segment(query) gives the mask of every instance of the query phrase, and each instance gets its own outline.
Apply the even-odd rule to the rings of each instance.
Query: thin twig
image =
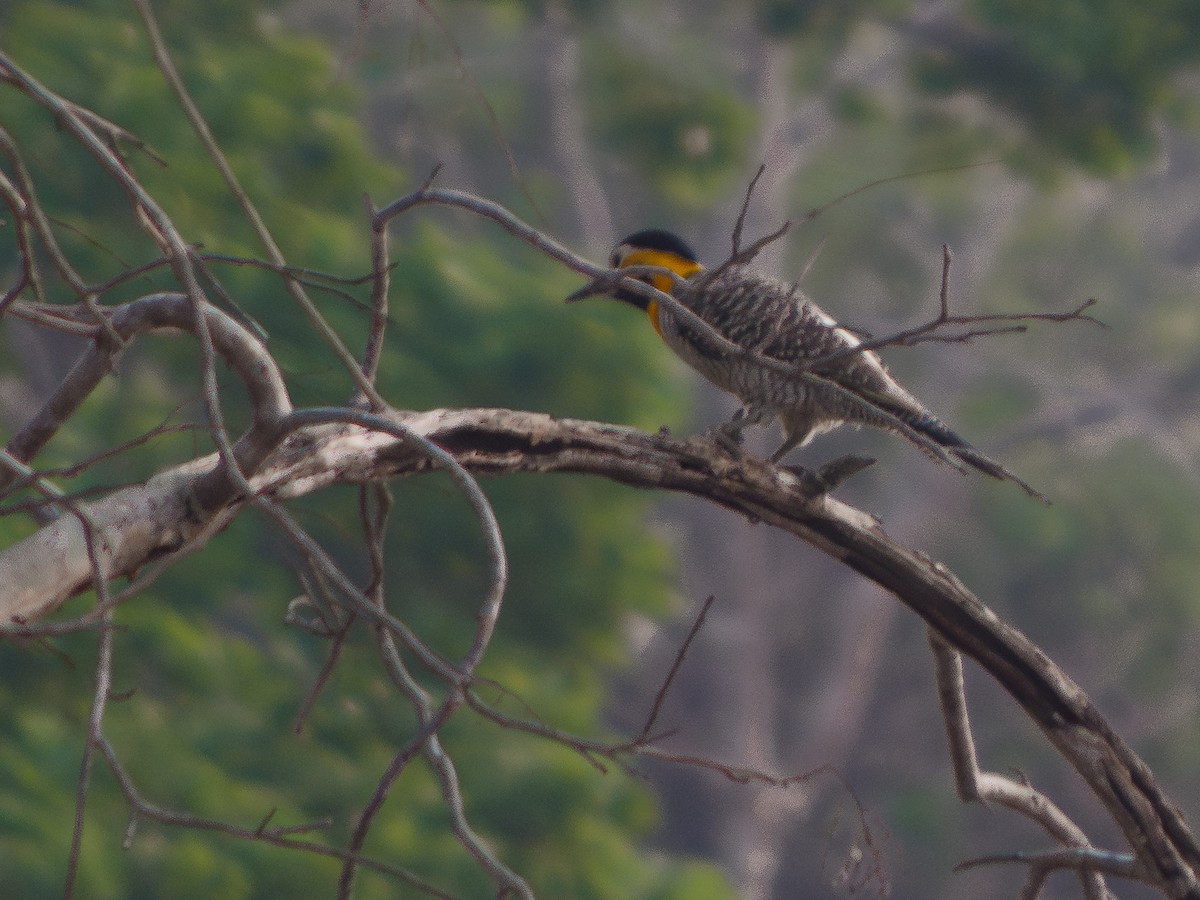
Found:
[[[758,182],[765,172],[766,166],[764,162],[759,167],[747,186],[742,203],[731,237],[731,259],[739,256],[743,229],[753,193]]]
[[[471,645],[457,665],[443,671],[444,676],[454,672],[453,683],[464,684],[469,680],[488,646],[498,618],[508,578],[508,564],[503,539],[495,513],[477,481],[453,455],[394,419],[359,411],[330,408],[296,410],[289,418],[287,429],[296,429],[320,424],[341,423],[351,424],[393,435],[426,455],[439,467],[444,468],[467,499],[480,526],[489,563],[488,582],[477,618],[475,635]],[[374,618],[387,613],[374,609],[370,614],[375,624],[392,624],[395,620]],[[360,590],[352,589],[352,597],[362,597]],[[446,664],[439,659],[435,665]]]
[[[634,744],[648,741],[655,725],[666,697],[692,643],[702,628],[707,615],[715,601],[715,595],[709,595],[704,602],[689,631],[677,651],[670,670],[656,694],[651,710],[638,736],[634,740]]]
[[[240,183],[212,134],[205,119],[191,97],[171,58],[148,0],[133,0],[143,19],[159,69],[176,95],[186,115],[252,228],[274,263],[282,267],[286,266],[286,260],[257,209]],[[305,313],[313,327],[355,380],[358,388],[378,410],[387,406],[343,342],[295,279],[287,278],[285,282],[292,297]]]
[[[345,851],[314,842],[297,840],[288,836],[294,833],[328,827],[325,822],[269,829],[260,827],[250,829],[163,808],[144,799],[139,792],[108,741],[102,737],[98,745],[131,809],[131,821],[126,833],[126,847],[130,846],[135,832],[138,818],[143,817],[162,824],[199,830],[206,830],[244,840],[253,841],[345,861],[347,857]],[[455,896],[440,890],[412,873],[398,867],[365,857],[354,859],[355,864],[395,878],[430,896],[444,900],[459,900]]]
[[[986,160],[979,162],[948,166],[942,166],[900,173],[879,178],[868,182],[835,197],[825,203],[810,209],[796,220],[800,225],[818,217],[834,207],[856,196],[887,184],[924,176],[963,171],[997,165],[1001,160]]]
[[[811,361],[810,365],[818,371],[847,357],[887,347],[900,346],[914,346],[921,343],[968,343],[976,337],[1023,333],[1027,330],[1027,323],[1034,321],[1060,323],[1072,321],[1085,321],[1103,328],[1107,326],[1099,320],[1083,312],[1098,303],[1094,298],[1085,300],[1078,306],[1065,312],[959,315],[951,314],[949,280],[952,258],[949,246],[942,244],[942,271],[939,292],[939,314],[925,323],[880,338],[864,340],[855,345]],[[940,333],[946,326],[968,326],[967,330],[950,334]],[[987,323],[1003,323],[994,328],[969,328]]]
[[[546,224],[547,219],[535,199],[521,170],[512,147],[505,134],[503,126],[493,106],[467,64],[466,57],[453,33],[427,0],[417,0],[417,6],[428,15],[443,35],[450,47],[460,74],[474,93],[486,116],[493,134],[503,154],[519,190],[539,220]]]
[[[81,854],[85,810],[89,791],[90,779],[96,752],[103,738],[103,718],[111,694],[113,653],[113,634],[111,614],[106,612],[101,622],[97,660],[95,670],[95,684],[87,734],[76,787],[75,814],[64,892],[64,900],[70,900],[74,894]]]
[[[347,619],[344,625],[335,632],[320,671],[301,702],[293,723],[292,732],[296,735],[302,735],[305,723],[322,690],[328,682],[341,655],[342,650],[356,617],[352,613]]]
[[[983,771],[979,766],[968,714],[961,657],[957,650],[933,628],[927,628],[927,635],[934,659],[935,678],[958,794],[962,801],[996,802],[1035,822],[1058,841],[1069,848],[1097,853],[1077,824],[1047,797],[1029,785],[994,773]],[[1074,867],[1078,873],[1088,900],[1107,900],[1111,897],[1099,867],[1078,865]]]

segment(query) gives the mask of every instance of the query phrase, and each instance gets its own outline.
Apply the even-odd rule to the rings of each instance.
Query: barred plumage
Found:
[[[878,355],[870,350],[851,351],[862,342],[808,299],[798,288],[735,266],[707,273],[687,244],[669,232],[649,230],[631,235],[616,246],[610,262],[614,269],[653,265],[673,271],[679,278],[650,274],[642,279],[674,297],[721,336],[746,351],[784,365],[772,366],[720,346],[653,300],[630,291],[608,291],[609,295],[644,309],[669,348],[711,382],[738,397],[746,407],[725,430],[734,435],[748,424],[765,423],[778,415],[785,431],[785,442],[771,458],[773,462],[813,437],[844,423],[865,424],[900,433],[928,452],[931,444],[992,477],[1013,481],[1034,496],[1045,498],[953,432],[890,375]],[[595,293],[587,288],[573,299]],[[796,366],[794,374],[785,370],[785,366]],[[828,359],[815,367],[804,365]]]

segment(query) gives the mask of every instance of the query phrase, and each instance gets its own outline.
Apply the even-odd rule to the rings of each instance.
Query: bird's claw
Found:
[[[715,443],[735,458],[740,459],[745,455],[742,448],[743,438],[743,424],[736,419],[710,429],[709,434]]]

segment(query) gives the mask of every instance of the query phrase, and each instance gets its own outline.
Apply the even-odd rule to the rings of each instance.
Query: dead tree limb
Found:
[[[616,426],[500,409],[389,412],[389,418],[440,446],[476,476],[563,472],[597,475],[631,486],[692,494],[791,533],[882,586],[921,617],[948,644],[973,659],[1005,688],[1064,758],[1079,772],[1122,830],[1137,861],[1140,879],[1178,900],[1200,900],[1200,848],[1187,823],[1140,757],[1117,735],[1080,688],[1026,636],[1003,621],[941,565],[891,539],[870,515],[836,500],[793,473],[750,458],[734,460],[706,441],[684,441]],[[435,467],[428,454],[406,441],[351,425],[325,425],[294,432],[252,478],[253,489],[282,498],[308,493],[336,483],[358,483],[414,475]],[[215,455],[166,472],[139,490],[142,515],[131,517],[121,495],[85,505],[89,513],[120,537],[123,553],[113,561],[112,575],[129,574],[161,552],[161,535],[180,532],[187,486],[217,465]],[[46,539],[45,529],[0,553],[0,583],[19,586],[39,557],[49,566],[62,547]],[[49,595],[39,599],[17,590],[6,595],[0,615],[17,632],[34,617],[47,614],[66,598]],[[11,606],[14,595],[28,598],[21,608]]]
[[[1082,830],[1051,800],[1028,783],[980,769],[968,714],[961,655],[935,630],[929,629],[928,636],[935,664],[935,675],[958,796],[965,802],[997,803],[1015,811],[1038,824],[1060,844],[1074,851],[1088,851],[1094,856],[1098,854]],[[1077,856],[1079,875],[1087,900],[1112,900],[1100,870],[1090,864],[1092,856]],[[1029,880],[1021,896],[1035,898],[1050,868],[1031,862]],[[1134,878],[1133,859],[1127,856],[1121,875]],[[1068,867],[1059,860],[1059,867]]]

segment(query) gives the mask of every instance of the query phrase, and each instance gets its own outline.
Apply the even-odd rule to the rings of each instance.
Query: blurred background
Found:
[[[868,0],[369,2],[156,3],[170,49],[200,107],[291,263],[353,280],[371,271],[364,193],[379,206],[417,187],[440,163],[439,185],[479,192],[599,262],[619,237],[650,224],[679,231],[711,262],[723,260],[749,179],[765,164],[746,225],[751,238],[883,178],[795,228],[756,264],[801,286],[838,320],[882,336],[936,314],[943,242],[953,250],[952,303],[959,314],[1063,311],[1094,296],[1104,329],[1081,323],[1035,325],[1025,334],[887,352],[891,369],[954,428],[1054,499],[1045,509],[1013,487],[939,467],[897,437],[847,430],[820,438],[792,458],[814,466],[851,451],[879,458],[837,494],[880,517],[891,536],[940,560],[1066,669],[1153,768],[1194,824],[1200,817],[1200,423],[1195,400],[1200,384],[1200,7],[1191,0]],[[496,703],[574,733],[618,741],[637,733],[704,597],[716,599],[659,720],[666,748],[783,775],[830,769],[786,790],[735,784],[712,772],[660,764],[602,774],[571,751],[459,715],[445,732],[476,827],[544,898],[1013,898],[1025,873],[1001,866],[953,873],[964,858],[1049,847],[1044,835],[1010,813],[956,802],[922,624],[890,597],[797,541],[700,503],[564,476],[488,481],[512,559],[512,583],[484,673],[519,695]],[[380,670],[369,635],[357,632],[298,738],[291,727],[329,646],[281,623],[287,601],[301,591],[293,549],[252,512],[120,611],[115,690],[136,692],[108,710],[108,733],[145,795],[156,802],[251,827],[276,807],[275,825],[333,817],[329,840],[343,844],[383,768],[414,727]],[[484,221],[426,207],[393,226],[394,292],[380,391],[398,408],[500,405],[690,434],[728,417],[736,405],[678,364],[639,315],[613,304],[561,305],[580,280]],[[131,153],[132,166],[190,239],[212,254],[262,255],[164,84],[133,6],[115,1],[0,0],[0,47],[37,79],[145,138],[168,165]],[[0,881],[21,897],[61,896],[95,655],[94,635],[0,649]],[[144,823],[129,850],[120,849],[127,813],[111,776],[98,765],[87,813],[79,897],[331,897],[338,867],[324,859]],[[388,554],[391,609],[447,654],[465,649],[487,570],[469,508],[446,480],[433,476],[397,483]],[[95,284],[155,257],[118,190],[33,103],[7,90],[0,109],[72,261]],[[165,422],[203,421],[194,350],[186,341],[144,338],[37,465],[71,465]],[[1099,846],[1123,850],[1118,832],[1015,705],[968,664],[968,689],[983,766],[1027,778],[1066,809]],[[366,852],[419,873],[456,897],[488,897],[488,885],[448,831],[433,778],[415,765],[394,788]],[[351,384],[270,274],[213,262],[223,288],[266,328],[298,404],[345,402]],[[0,430],[11,435],[55,386],[79,346],[8,319],[0,320]],[[169,433],[65,482],[71,491],[114,487],[209,450],[204,432]],[[348,488],[295,502],[301,521],[360,576],[355,490]],[[362,285],[321,293],[322,309],[355,349],[367,331]],[[171,285],[154,271],[103,296],[110,304]],[[404,886],[363,873],[356,897],[406,897]],[[11,228],[0,229],[0,276],[15,277],[16,245]],[[32,527],[12,514],[0,519],[5,544]],[[1078,897],[1078,883],[1058,875],[1045,896]],[[778,435],[763,431],[750,447],[772,450]],[[74,297],[47,275],[52,299]],[[1120,897],[1151,895],[1116,883]]]

